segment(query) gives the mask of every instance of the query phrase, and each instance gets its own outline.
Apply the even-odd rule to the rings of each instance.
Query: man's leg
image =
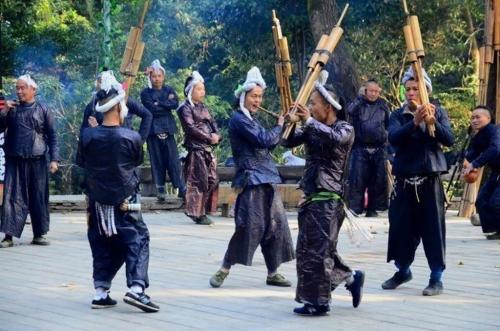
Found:
[[[30,162],[28,190],[29,202],[29,209],[34,237],[32,243],[38,245],[48,245],[49,241],[44,236],[48,233],[50,224],[49,203],[49,197],[48,174],[46,162],[45,158],[37,160],[31,160]]]
[[[6,163],[4,190],[0,231],[6,235],[0,247],[10,247],[13,245],[12,236],[20,238],[23,230],[28,213],[28,168],[26,160],[15,158],[7,158]]]
[[[166,177],[166,164],[163,160],[162,150],[161,146],[163,141],[155,135],[152,135],[147,138],[147,145],[150,158],[151,168],[152,177],[158,192],[157,197],[159,201],[164,201],[166,197],[165,187]]]
[[[366,157],[364,149],[360,147],[355,147],[351,154],[349,178],[349,195],[348,193],[349,208],[357,214],[363,213],[364,209],[365,192],[368,182],[369,166],[367,157]]]
[[[387,188],[388,184],[387,179],[387,174],[385,165],[386,159],[386,154],[384,148],[380,148],[372,155],[371,162],[370,172],[369,176],[368,193],[368,205],[367,212],[374,212],[377,210],[386,210],[388,205]]]
[[[174,136],[169,134],[167,138],[164,142],[164,161],[167,167],[168,173],[171,181],[174,188],[179,189],[179,196],[184,198],[186,187],[181,175],[181,170],[178,150],[176,142]]]

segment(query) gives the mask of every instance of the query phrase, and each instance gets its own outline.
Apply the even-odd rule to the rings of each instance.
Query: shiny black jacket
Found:
[[[270,130],[266,130],[255,118],[252,120],[248,118],[239,110],[233,113],[229,123],[229,135],[232,152],[236,167],[236,174],[233,180],[232,187],[243,188],[247,185],[258,185],[267,183],[274,184],[281,183],[281,178],[274,162],[269,152],[279,144],[282,130],[282,127],[277,125]]]
[[[287,147],[294,147],[305,143],[306,162],[304,173],[299,185],[306,195],[321,191],[335,192],[342,196],[343,190],[344,170],[348,155],[354,140],[354,129],[350,124],[344,121],[338,120],[329,126],[310,117],[305,125],[295,131],[288,139],[283,141],[283,145]]]
[[[84,129],[79,142],[79,149],[77,155],[77,164],[81,167],[85,169],[86,175],[85,181],[86,192],[91,200],[97,201],[103,204],[112,205],[117,205],[138,191],[139,183],[139,178],[135,169],[143,162],[143,157],[142,140],[138,133],[126,128],[117,126],[110,127],[101,125],[95,128],[90,128]]]
[[[139,103],[133,99],[134,98],[129,97],[126,103],[128,109],[128,113],[125,119],[123,126],[127,128],[132,129],[133,114],[141,118],[141,121],[139,129],[139,134],[144,142],[148,137],[153,117],[149,111]],[[94,97],[87,105],[84,111],[84,115],[80,130],[81,135],[84,129],[89,127],[88,118],[91,116],[95,117],[99,125],[101,125],[104,118],[104,114],[99,112],[95,112],[95,106],[97,102]]]
[[[379,99],[374,102],[367,101],[363,96],[359,96],[348,106],[347,110],[348,120],[354,128],[355,135],[354,146],[376,148],[383,147],[387,142],[387,131],[389,123],[389,118],[390,114],[388,105],[383,99]]]
[[[19,157],[26,158],[43,156],[47,151],[49,154],[50,161],[60,161],[59,152],[57,141],[56,125],[53,113],[47,109],[46,105],[36,101],[31,104],[22,104],[6,113],[2,111],[0,114],[0,132],[5,132],[5,139],[4,150],[7,157]]]
[[[177,111],[180,122],[184,132],[184,147],[189,150],[207,150],[211,147],[210,138],[212,133],[218,134],[219,132],[216,122],[209,112],[208,108],[202,103],[192,106],[186,101],[180,105]]]
[[[153,120],[150,128],[149,135],[155,135],[161,133],[175,134],[177,131],[176,121],[172,113],[179,105],[178,98],[173,88],[165,85],[160,89],[146,88],[141,93],[141,102],[151,113],[153,117]]]
[[[395,176],[407,176],[439,174],[447,171],[448,169],[442,148],[444,146],[452,146],[454,139],[447,113],[442,107],[436,105],[436,125],[435,137],[431,137],[426,130],[415,126],[413,121],[414,115],[404,107],[396,110],[391,114],[389,124],[389,142],[395,150],[395,154],[392,172]]]
[[[489,165],[494,172],[500,172],[500,126],[491,123],[482,129],[473,137],[467,150],[466,157],[467,161],[471,162],[474,168],[478,168]]]

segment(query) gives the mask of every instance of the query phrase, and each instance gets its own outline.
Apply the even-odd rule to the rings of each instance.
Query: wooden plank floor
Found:
[[[147,292],[162,308],[157,314],[145,314],[122,302],[121,298],[126,290],[123,269],[119,272],[111,292],[112,297],[119,300],[118,307],[105,310],[90,310],[93,292],[91,274],[91,257],[85,231],[86,227],[84,215],[80,213],[52,214],[52,229],[49,235],[52,245],[47,247],[30,246],[31,228],[27,225],[24,235],[13,248],[0,250],[1,267],[0,288],[0,330],[233,330],[500,330],[500,241],[487,241],[481,234],[480,228],[471,226],[468,221],[450,215],[447,219],[448,240],[447,269],[444,275],[445,294],[435,297],[422,297],[421,292],[427,283],[428,269],[421,246],[417,252],[417,258],[412,268],[414,276],[413,281],[394,291],[383,291],[379,284],[394,273],[394,268],[385,262],[387,239],[387,219],[359,219],[374,232],[375,239],[370,243],[365,242],[358,246],[351,244],[344,228],[341,234],[339,249],[344,259],[351,267],[365,270],[367,275],[363,301],[358,309],[352,308],[350,294],[341,286],[333,294],[332,311],[328,317],[306,318],[293,315],[291,311],[297,304],[293,301],[295,288],[276,288],[265,285],[266,270],[260,250],[256,253],[253,267],[235,266],[221,289],[212,289],[208,284],[208,279],[218,268],[233,230],[233,219],[215,217],[216,225],[212,227],[195,225],[179,211],[144,214],[151,233],[150,288]],[[281,271],[296,284],[295,262],[282,265]],[[296,213],[288,213],[293,236],[297,235]]]

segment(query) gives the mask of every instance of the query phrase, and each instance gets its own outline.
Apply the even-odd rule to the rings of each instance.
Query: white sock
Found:
[[[346,280],[346,284],[349,285],[353,283],[354,281],[354,279],[355,271],[352,271],[352,275],[347,278]]]
[[[143,289],[142,286],[138,285],[132,285],[130,288],[130,292],[132,292],[138,294],[143,293]]]
[[[101,287],[99,287],[95,289],[94,301],[95,300],[105,299],[106,298],[108,294],[107,290]]]

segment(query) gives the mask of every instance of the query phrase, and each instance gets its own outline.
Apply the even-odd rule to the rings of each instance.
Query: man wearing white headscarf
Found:
[[[138,133],[122,126],[127,116],[128,111],[125,100],[126,94],[111,72],[104,72],[101,77],[100,89],[97,94],[96,111],[105,115],[101,126],[84,129],[80,138],[77,164],[85,169],[86,191],[88,198],[88,237],[93,259],[93,275],[95,295],[91,305],[94,309],[114,307],[118,303],[108,295],[113,279],[120,268],[125,262],[128,292],[124,296],[124,301],[146,312],[157,312],[159,309],[144,292],[149,285],[148,273],[149,253],[149,232],[140,212],[139,189],[139,180],[136,169],[143,161],[142,139]]]
[[[217,208],[218,182],[217,169],[217,161],[212,150],[213,146],[219,143],[221,137],[215,120],[210,113],[208,108],[203,102],[205,95],[205,87],[203,77],[195,70],[185,81],[184,93],[187,99],[180,105],[177,111],[184,133],[184,146],[188,152],[184,165],[184,174],[186,181],[185,212],[196,224],[209,225],[214,222],[206,215],[215,213]]]
[[[331,292],[344,281],[347,290],[351,292],[353,306],[358,307],[361,301],[362,289],[364,282],[364,272],[352,270],[343,260],[337,250],[338,236],[345,217],[343,198],[344,171],[350,149],[354,140],[354,128],[346,121],[334,94],[324,86],[328,77],[328,72],[323,70],[311,95],[308,108],[299,104],[297,114],[304,124],[300,128],[296,128],[283,143],[286,147],[294,147],[304,144],[306,153],[306,163],[303,176],[299,184],[300,189],[304,192],[304,197],[299,205],[298,221],[299,227],[296,252],[298,281],[295,300],[305,305],[294,309],[295,314],[310,316],[326,315],[330,309]]]
[[[122,125],[130,129],[133,129],[132,123],[134,114],[141,119],[140,126],[138,131],[144,142],[148,136],[153,117],[149,111],[138,102],[129,96],[126,101],[126,105],[128,109],[128,112]],[[104,118],[103,113],[95,111],[97,102],[96,93],[94,93],[91,101],[86,105],[80,130],[80,135],[84,128],[91,127],[96,127],[102,124]],[[104,73],[110,73],[114,75],[112,71],[106,69],[98,75],[95,84],[96,88],[96,92],[99,91],[100,87],[101,78]]]
[[[272,129],[266,130],[253,115],[257,112],[262,102],[263,95],[266,85],[258,68],[254,67],[248,72],[246,80],[235,92],[239,107],[234,112],[229,123],[229,137],[236,168],[236,172],[232,185],[239,193],[236,200],[235,211],[235,231],[230,241],[221,268],[210,278],[210,286],[215,287],[220,287],[229,273],[231,266],[235,264],[252,265],[253,255],[260,244],[265,261],[268,273],[266,284],[274,286],[291,286],[290,282],[282,275],[278,273],[278,268],[281,264],[294,259],[294,250],[291,235],[282,201],[275,184],[281,183],[281,177],[269,152],[279,144],[284,123],[284,119],[281,115]]]
[[[157,196],[159,201],[164,201],[166,196],[165,189],[166,175],[167,171],[173,187],[179,190],[179,197],[184,197],[186,188],[182,178],[179,157],[175,135],[177,132],[176,122],[172,112],[178,107],[178,98],[176,93],[172,87],[164,84],[165,78],[165,70],[161,65],[159,60],[154,60],[148,70],[148,87],[141,92],[141,100],[143,104],[153,115],[153,119],[147,140],[148,150],[150,156],[152,176],[158,192]]]
[[[16,93],[19,101],[7,101],[0,113],[0,132],[5,132],[5,144],[6,164],[4,190],[0,231],[5,233],[5,237],[0,244],[0,248],[13,246],[13,237],[20,238],[29,212],[34,237],[31,244],[42,245],[50,245],[45,236],[49,229],[49,189],[48,182],[47,161],[50,161],[49,170],[52,174],[58,170],[59,152],[57,144],[56,125],[53,113],[47,107],[47,106],[36,99],[37,84],[30,75],[21,75],[16,82]]]
[[[428,111],[420,105],[417,109],[407,106],[414,101],[419,103],[420,92],[412,70],[408,70],[402,80],[405,90],[406,101],[402,107],[392,112],[389,121],[388,139],[395,152],[392,170],[395,180],[389,208],[389,232],[387,262],[394,260],[397,272],[382,284],[382,289],[391,290],[412,279],[410,268],[415,256],[415,252],[421,240],[431,272],[428,286],[421,292],[425,296],[437,295],[443,292],[442,274],[445,268],[445,216],[444,201],[445,195],[440,175],[448,170],[442,146],[452,146],[454,139],[447,113],[439,104],[428,104]],[[425,122],[427,116],[433,116],[435,120],[435,138],[429,134]],[[429,93],[433,90],[430,78],[425,74],[425,84]]]

